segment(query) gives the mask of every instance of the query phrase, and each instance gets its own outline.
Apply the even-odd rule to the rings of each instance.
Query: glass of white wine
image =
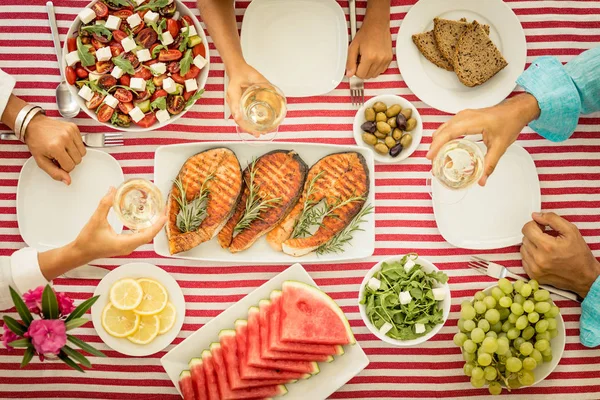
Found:
[[[133,178],[124,182],[118,187],[114,198],[113,209],[118,217],[126,227],[135,232],[150,227],[159,219],[163,212],[165,206],[161,192],[155,184],[145,179],[137,178]]]
[[[269,83],[262,83],[249,86],[242,95],[240,103],[240,110],[243,119],[237,127],[237,131],[242,140],[251,141],[257,140],[264,141],[269,141],[274,139],[278,132],[279,126],[284,119],[287,111],[287,107],[286,98],[279,88]]]
[[[463,190],[468,188],[479,180],[483,174],[484,156],[482,151],[476,143],[465,139],[456,139],[447,143],[441,148],[433,162],[433,166],[432,170],[433,174],[444,187],[451,190]]]

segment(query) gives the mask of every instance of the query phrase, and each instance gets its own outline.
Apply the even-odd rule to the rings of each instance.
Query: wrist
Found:
[[[520,122],[520,124],[524,127],[530,123],[538,118],[540,114],[540,109],[536,98],[532,95],[528,93],[523,93],[523,94],[516,96],[508,101],[506,102],[511,106],[513,117]]]
[[[74,264],[79,265],[87,264],[97,258],[90,250],[89,247],[81,243],[80,243],[79,239],[75,239],[74,241],[65,246],[65,251],[68,252],[73,260]]]
[[[576,291],[581,298],[585,298],[600,275],[600,262],[592,256],[593,261],[589,268],[584,271],[584,276],[582,280],[582,287]]]
[[[367,7],[365,17],[361,29],[366,26],[371,29],[376,29],[387,28],[389,31],[390,21],[390,0],[369,0],[367,3]]]
[[[29,123],[25,132],[24,133],[24,143],[28,145],[30,140],[37,135],[35,133],[39,131],[39,127],[44,125],[44,119],[46,118],[44,114],[38,112],[32,119]]]

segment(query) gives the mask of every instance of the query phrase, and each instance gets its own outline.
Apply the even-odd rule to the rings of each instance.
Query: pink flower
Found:
[[[5,348],[9,349],[9,350],[13,348],[7,345],[10,343],[20,338],[19,337],[9,329],[5,323],[4,325],[4,331],[2,337],[2,342]]]
[[[73,299],[69,298],[66,294],[62,293],[56,293],[57,300],[59,308],[60,313],[63,317],[71,313],[75,308]]]
[[[66,344],[66,330],[64,320],[45,320],[34,320],[30,325],[26,336],[30,337],[35,349],[38,354],[58,354],[63,346]]]
[[[30,290],[23,294],[23,299],[28,308],[30,312],[34,313],[41,314],[42,306],[42,296],[44,288],[43,286],[40,286],[35,289]]]

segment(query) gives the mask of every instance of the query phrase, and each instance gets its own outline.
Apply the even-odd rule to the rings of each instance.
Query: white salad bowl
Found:
[[[374,274],[380,270],[383,263],[400,262],[405,255],[399,255],[390,257],[381,261],[371,268],[364,278],[359,291],[358,304],[361,317],[367,327],[376,337],[385,342],[395,346],[414,346],[426,342],[438,333],[448,318],[451,304],[451,295],[448,283],[441,286],[445,289],[445,298],[441,301],[441,305],[443,312],[443,323],[438,324],[427,334],[415,339],[405,340],[398,340],[381,333],[370,321],[366,311],[366,306],[359,303],[363,297],[366,286],[369,280]],[[434,264],[421,257],[417,257],[415,263],[421,265],[424,272],[431,273],[429,272],[440,271]]]
[[[176,121],[180,118],[194,105],[187,107],[180,113],[176,115],[172,115],[170,119],[161,123],[157,122],[151,126],[144,128],[137,126],[133,121],[129,127],[119,127],[106,122],[102,122],[98,121],[96,113],[86,107],[85,100],[78,95],[78,90],[75,85],[66,84],[71,94],[82,110],[97,122],[113,129],[130,132],[141,132],[159,129],[168,125]],[[201,71],[197,78],[198,90],[202,90],[205,86],[209,74],[210,66],[210,58],[206,35],[199,21],[192,11],[179,0],[175,0],[180,17],[189,16],[192,20],[198,34],[201,38],[206,50],[206,55],[207,64]],[[73,37],[78,30],[81,23],[79,16],[76,16],[68,31],[63,47],[63,56],[60,62],[60,66],[64,72],[66,65],[66,55],[68,54],[67,39]],[[89,8],[99,0],[94,0],[85,7]]]

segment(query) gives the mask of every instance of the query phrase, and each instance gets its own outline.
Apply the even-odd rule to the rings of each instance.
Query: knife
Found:
[[[87,265],[84,265],[69,271],[63,274],[62,277],[82,279],[101,279],[108,274],[110,270],[100,267]]]

